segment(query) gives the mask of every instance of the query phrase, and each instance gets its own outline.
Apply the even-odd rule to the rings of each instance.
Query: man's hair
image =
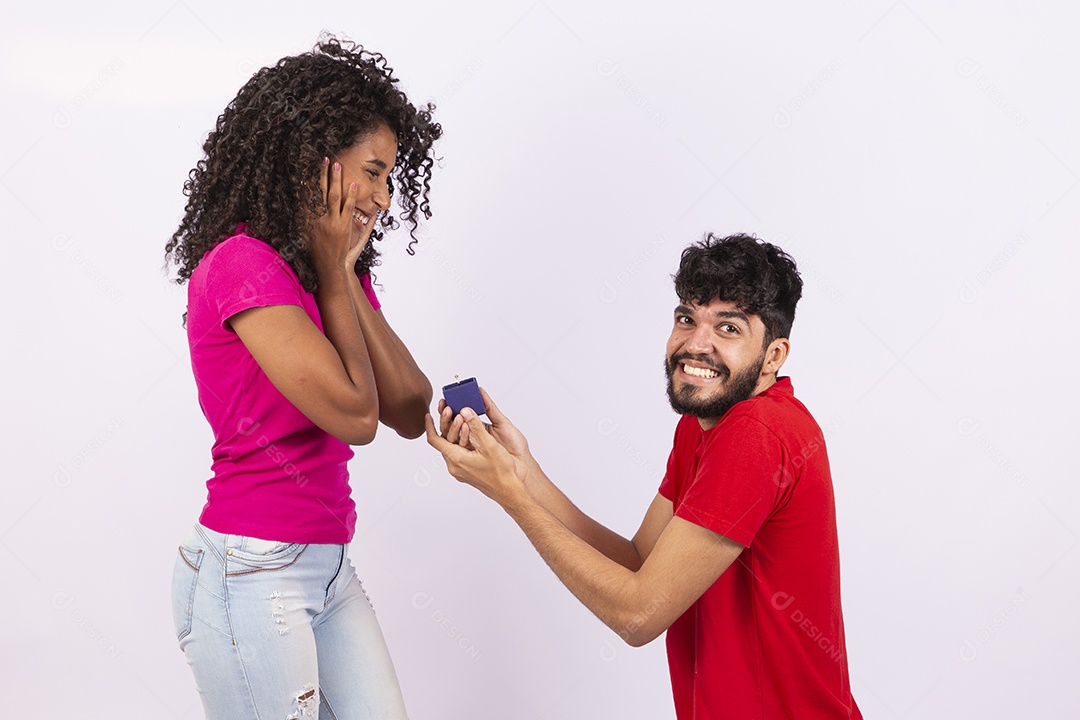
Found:
[[[720,238],[709,232],[703,240],[688,247],[682,253],[679,269],[674,278],[676,292],[681,302],[692,302],[698,305],[705,305],[715,300],[734,302],[743,313],[760,316],[765,328],[764,348],[776,338],[789,338],[795,314],[796,305],[802,294],[802,281],[793,259],[780,248],[743,233]]]

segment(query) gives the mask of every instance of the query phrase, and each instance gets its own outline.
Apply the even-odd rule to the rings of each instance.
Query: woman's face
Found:
[[[389,205],[388,177],[395,164],[398,148],[395,133],[384,123],[330,160],[341,163],[343,184],[345,192],[354,181],[358,187],[353,213],[353,220],[358,229],[362,229],[375,220],[377,213],[386,210]]]

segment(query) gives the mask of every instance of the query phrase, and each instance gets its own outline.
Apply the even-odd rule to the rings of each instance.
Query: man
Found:
[[[746,235],[710,236],[684,250],[674,285],[679,300],[665,356],[669,400],[680,418],[664,479],[634,538],[628,541],[582,513],[544,474],[522,435],[483,392],[490,427],[467,408],[456,418],[440,403],[441,438],[427,417],[427,441],[443,454],[451,475],[478,488],[505,509],[572,593],[630,645],[641,646],[665,631],[676,713],[680,720],[862,718],[850,692],[840,597],[839,561],[832,484],[821,428],[794,395],[790,378],[776,376],[790,352],[789,334],[803,286],[793,260],[779,248]]]

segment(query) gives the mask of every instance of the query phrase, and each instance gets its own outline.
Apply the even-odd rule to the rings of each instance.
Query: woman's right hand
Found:
[[[358,187],[354,181],[346,190],[340,162],[330,163],[329,158],[324,158],[320,179],[320,187],[327,211],[315,221],[311,251],[314,265],[321,282],[328,279],[327,275],[345,270],[351,272],[357,259],[369,240],[375,224],[375,217],[362,228],[358,228],[353,216]]]

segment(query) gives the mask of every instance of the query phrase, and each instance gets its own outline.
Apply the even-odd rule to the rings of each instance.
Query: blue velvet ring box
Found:
[[[469,378],[443,387],[443,396],[447,404],[452,410],[455,417],[467,406],[479,415],[484,415],[484,404],[475,378]]]

